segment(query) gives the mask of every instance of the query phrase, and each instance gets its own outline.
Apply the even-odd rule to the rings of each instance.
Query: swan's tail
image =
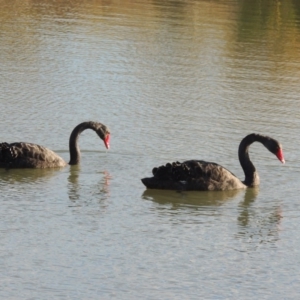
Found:
[[[185,162],[181,163],[177,161],[177,162],[170,163],[157,167],[152,170],[153,177],[149,178],[145,178],[141,179],[142,183],[149,189],[163,189],[180,190],[184,190],[191,185],[190,188],[194,189],[195,179],[201,179],[202,170],[200,166],[196,161],[195,163],[191,162]]]

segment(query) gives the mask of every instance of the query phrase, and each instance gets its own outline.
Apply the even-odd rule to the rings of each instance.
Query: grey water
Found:
[[[68,140],[72,129],[82,121],[91,120],[105,123],[111,129],[111,148],[108,152],[93,131],[84,131],[79,140],[82,156],[81,165],[51,170],[0,170],[0,299],[297,299],[300,295],[300,217],[299,206],[300,162],[299,155],[300,99],[300,1],[244,1],[164,0],[108,1],[50,0],[40,1],[0,0],[0,142],[32,142],[48,147],[69,161]],[[139,179],[151,175],[152,168],[170,162],[197,158],[219,163],[243,179],[243,172],[239,164],[237,151],[240,139],[253,132],[269,135],[282,143],[286,161],[284,166],[259,143],[251,145],[250,156],[260,175],[261,184],[258,188],[226,192],[186,192],[146,190]]]

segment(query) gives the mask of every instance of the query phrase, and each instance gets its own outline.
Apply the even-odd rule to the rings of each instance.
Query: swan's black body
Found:
[[[30,143],[18,142],[14,143],[0,143],[0,168],[46,168],[63,167],[67,165],[65,161],[53,151],[42,146]],[[78,138],[81,132],[87,129],[91,129],[95,131],[100,138],[104,141],[106,147],[109,148],[109,141],[110,133],[108,128],[101,123],[89,121],[90,122],[84,122],[76,126],[71,133],[69,142],[70,158],[70,165],[78,164],[80,160],[80,151],[78,145]]]
[[[191,160],[180,163],[178,162],[169,163],[152,170],[153,177],[149,178],[143,178],[142,181],[145,186],[150,189],[188,190],[210,191],[211,190],[231,190],[252,187],[259,185],[259,177],[257,172],[249,157],[249,147],[253,142],[257,141],[261,143],[271,152],[276,155],[281,162],[284,163],[282,148],[279,142],[269,137],[256,134],[250,134],[243,139],[240,144],[238,153],[240,162],[245,174],[245,180],[242,182],[232,173],[225,168],[215,163],[207,162],[200,160]]]

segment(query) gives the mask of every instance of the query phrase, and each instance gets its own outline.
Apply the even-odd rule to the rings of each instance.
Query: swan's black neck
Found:
[[[254,133],[245,137],[240,143],[238,152],[239,158],[240,163],[244,171],[245,175],[245,179],[243,182],[245,185],[251,187],[259,185],[259,177],[253,164],[250,160],[249,155],[249,146],[254,142],[261,142],[263,145],[267,137],[261,136],[263,135],[255,134]]]
[[[91,129],[95,130],[94,125],[93,127],[94,122],[83,122],[75,127],[72,132],[70,136],[69,142],[70,160],[69,164],[71,165],[75,165],[79,163],[80,159],[80,151],[78,145],[78,138],[82,131],[86,130],[87,129]]]

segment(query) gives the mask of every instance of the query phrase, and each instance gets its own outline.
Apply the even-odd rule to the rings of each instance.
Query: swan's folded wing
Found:
[[[191,160],[183,162],[191,171],[189,172],[192,174],[189,178],[188,183],[188,188],[191,190],[197,189],[206,190],[231,190],[245,188],[245,185],[231,172],[222,166],[218,164],[212,162],[208,162],[200,160]]]
[[[228,190],[244,188],[245,187],[241,181],[232,173],[223,167],[217,164],[198,160],[190,160],[182,163],[178,162],[169,163],[165,165],[153,169],[153,178],[145,178],[141,180],[147,188],[167,189],[176,190],[199,190],[203,191],[216,190]]]
[[[1,151],[2,155],[2,160],[8,168],[39,168],[58,167],[62,167],[66,165],[65,161],[59,156],[51,150],[42,146],[30,143],[16,142],[17,143],[6,144],[6,148]]]

